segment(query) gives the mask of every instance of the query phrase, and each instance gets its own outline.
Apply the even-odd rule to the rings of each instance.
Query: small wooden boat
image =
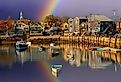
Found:
[[[58,56],[59,54],[59,52],[55,51],[57,52],[53,52],[52,55],[52,57]]]
[[[51,71],[53,76],[58,77],[58,75],[62,68],[62,65],[60,64],[55,64],[51,66]]]

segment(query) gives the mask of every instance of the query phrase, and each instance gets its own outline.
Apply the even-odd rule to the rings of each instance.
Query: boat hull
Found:
[[[47,50],[45,48],[41,46],[40,48],[39,46],[39,51],[41,52]]]
[[[26,44],[17,44],[16,46],[16,50],[20,50],[20,51],[24,50],[28,48],[28,45]]]

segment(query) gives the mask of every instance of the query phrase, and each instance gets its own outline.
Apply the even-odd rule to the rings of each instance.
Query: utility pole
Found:
[[[116,21],[116,10],[114,8],[113,13],[113,19],[115,23]]]
[[[113,12],[113,17],[114,25],[113,25],[115,30],[117,30],[117,23],[116,25],[117,21],[116,23],[117,17],[116,12],[118,11],[114,9]]]

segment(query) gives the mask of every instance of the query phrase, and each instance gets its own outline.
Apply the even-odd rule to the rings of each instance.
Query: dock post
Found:
[[[83,39],[84,39],[83,42],[84,40],[84,45],[85,45],[85,35]]]
[[[121,49],[121,36],[119,39],[119,49]]]
[[[97,36],[97,44],[99,47],[99,36]]]
[[[60,46],[60,35],[58,39],[58,43]]]
[[[88,36],[88,46],[89,44],[90,38]]]
[[[105,38],[103,36],[103,46],[105,46],[104,41],[105,43]]]
[[[118,47],[117,46],[116,44],[117,42],[117,35],[115,38],[115,43],[114,48]]]
[[[78,44],[80,44],[79,37],[78,35]]]
[[[111,40],[111,35],[109,38],[109,47],[112,47],[110,46]]]

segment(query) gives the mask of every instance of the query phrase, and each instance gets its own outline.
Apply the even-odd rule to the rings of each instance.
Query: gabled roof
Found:
[[[87,17],[79,17],[79,19],[87,19]]]
[[[104,15],[91,15],[91,20],[94,21],[96,20],[101,21],[113,21],[113,20]]]

